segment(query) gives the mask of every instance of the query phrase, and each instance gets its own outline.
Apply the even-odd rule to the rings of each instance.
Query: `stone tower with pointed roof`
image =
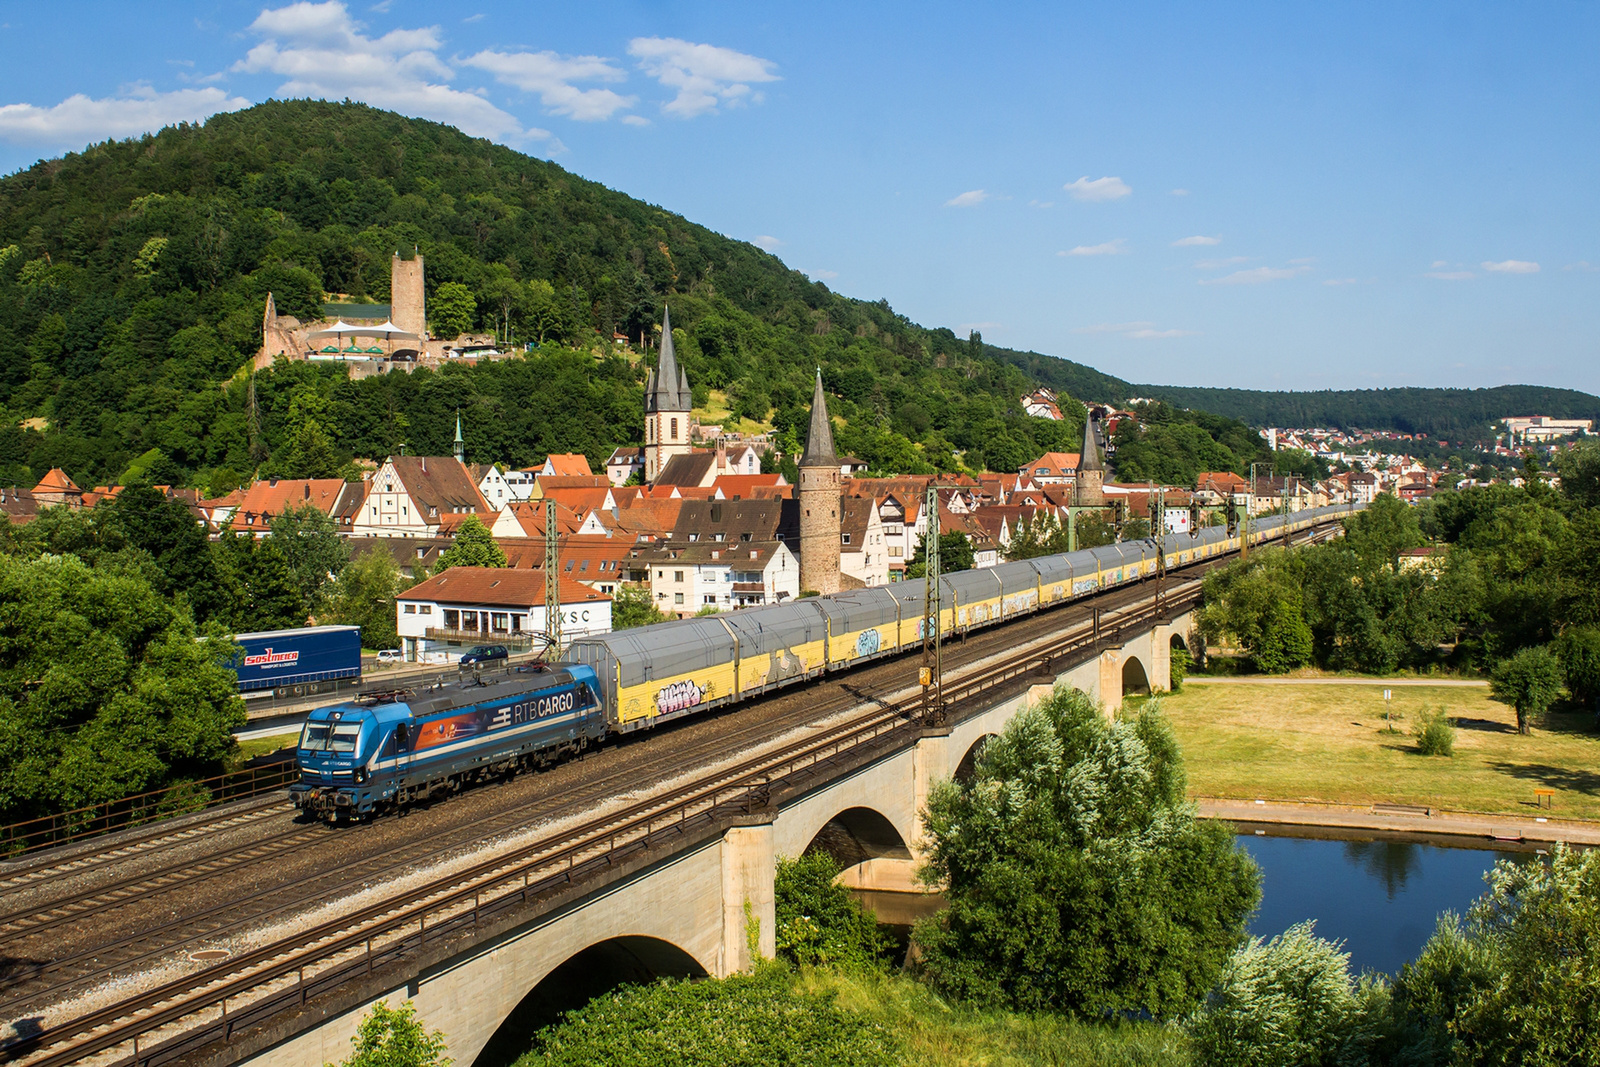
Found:
[[[653,485],[672,456],[690,454],[690,415],[692,407],[692,395],[686,375],[676,361],[669,311],[664,311],[657,365],[648,376],[645,399],[644,479]]]
[[[1104,482],[1104,467],[1100,455],[1093,415],[1087,415],[1085,423],[1084,439],[1077,469],[1072,499],[1074,506],[1089,507],[1101,507],[1105,505]]]
[[[819,369],[816,377],[808,437],[799,466],[798,498],[800,514],[800,582],[802,591],[814,591],[821,594],[837,593],[840,589],[841,535],[840,507],[841,491],[841,465],[836,453]]]

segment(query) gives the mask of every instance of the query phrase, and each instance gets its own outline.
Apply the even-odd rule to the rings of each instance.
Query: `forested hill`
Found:
[[[1600,419],[1600,397],[1570,389],[1517,385],[1478,389],[1404,388],[1328,391],[1265,391],[1196,387],[1142,385],[1130,387],[1141,395],[1237,418],[1253,426],[1350,428],[1428,434],[1431,438],[1469,443],[1493,441],[1493,422],[1508,416],[1537,414],[1555,417]]]
[[[1013,470],[1046,448],[1073,447],[1082,410],[1068,403],[1066,424],[1027,418],[1017,402],[1033,383],[975,339],[914,325],[887,305],[843,298],[764,252],[541,161],[445,127],[351,103],[273,102],[129,141],[104,143],[0,179],[0,484],[21,483],[58,464],[83,485],[133,477],[219,489],[250,474],[330,474],[352,457],[380,457],[401,447],[436,454],[449,449],[459,407],[471,458],[529,464],[551,451],[582,451],[598,462],[616,445],[640,442],[645,362],[611,344],[614,329],[643,342],[670,304],[680,354],[704,414],[717,421],[755,420],[790,438],[803,428],[813,366],[822,365],[842,448],[885,472],[951,469],[959,462]],[[388,299],[390,256],[414,248],[424,255],[430,310],[463,316],[457,324],[543,343],[527,360],[346,382],[337,368],[296,363],[250,377],[241,371],[259,347],[263,300],[270,290],[280,313],[315,319],[327,294],[380,303]]]

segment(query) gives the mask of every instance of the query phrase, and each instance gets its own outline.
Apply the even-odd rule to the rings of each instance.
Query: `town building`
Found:
[[[819,368],[816,375],[808,438],[799,465],[798,497],[800,513],[800,576],[803,590],[827,595],[839,591],[841,554],[839,509],[842,477],[839,461],[835,453],[831,424],[827,414],[824,390]]]
[[[53,467],[47,473],[32,490],[32,495],[38,507],[64,506],[74,509],[83,507],[83,492],[61,468]]]
[[[616,448],[606,462],[606,476],[613,486],[623,486],[636,475],[643,479],[645,465],[643,449],[632,445]]]
[[[496,512],[484,498],[466,465],[454,457],[401,456],[389,456],[367,482],[364,498],[349,528],[354,536],[402,537],[432,537],[469,515],[476,515],[490,528],[496,520]]]
[[[543,644],[538,635],[548,631],[545,614],[545,575],[542,570],[474,567],[454,567],[415,586],[396,597],[397,627],[405,660],[416,662],[453,662],[466,649],[479,644],[500,643],[512,648],[536,649]],[[611,631],[611,597],[563,575],[558,584],[563,640]]]

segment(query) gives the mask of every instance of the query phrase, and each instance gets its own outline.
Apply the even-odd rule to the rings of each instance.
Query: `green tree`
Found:
[[[866,966],[875,967],[884,964],[887,945],[874,916],[862,908],[846,888],[835,881],[842,868],[837,859],[819,849],[796,859],[779,858],[775,876],[775,942],[780,956],[802,965]]]
[[[1519,734],[1531,734],[1531,720],[1541,716],[1561,695],[1562,675],[1559,660],[1543,646],[1523,649],[1496,664],[1490,677],[1490,694],[1492,698],[1515,708]]]
[[[1256,938],[1230,958],[1214,993],[1188,1023],[1197,1063],[1212,1067],[1318,1067],[1368,1062],[1368,1049],[1374,1043],[1388,1005],[1382,988],[1356,984],[1349,972],[1349,956],[1336,944],[1315,936],[1312,923],[1306,921],[1267,941]]]
[[[281,545],[268,538],[254,545],[246,578],[246,596],[242,626],[252,630],[271,630],[304,626],[308,619],[302,586],[296,575],[288,554]]]
[[[1109,722],[1096,702],[1080,691],[1061,689],[1019,714],[982,751],[970,781],[937,785],[927,804],[926,823],[931,843],[923,878],[944,886],[949,907],[916,927],[927,975],[939,990],[986,1005],[1100,1015],[1144,1011],[1163,1017],[1187,1011],[1215,984],[1231,952],[1244,941],[1246,920],[1259,898],[1259,872],[1222,825],[1197,819],[1185,795],[1185,775],[1175,740],[1159,712],[1147,706],[1135,717]]]
[[[1008,560],[1026,559],[1067,552],[1067,531],[1054,513],[1040,509],[1030,518],[1019,520],[1008,544],[1006,554]]]
[[[0,819],[10,822],[157,789],[172,782],[218,774],[244,716],[233,675],[224,666],[234,649],[228,641],[198,638],[187,608],[163,596],[150,581],[155,569],[136,555],[112,553],[93,566],[73,556],[47,555],[34,560],[0,555],[0,651]]]
[[[450,1067],[452,1059],[446,1055],[447,1037],[439,1030],[429,1031],[418,1016],[414,1005],[409,1000],[396,1009],[390,1009],[385,1000],[378,1002],[360,1021],[357,1032],[351,1039],[352,1053],[336,1067]]]
[[[1530,1067],[1593,1067],[1600,1064],[1600,990],[1593,976],[1600,971],[1600,850],[1575,851],[1558,844],[1548,862],[1499,861],[1487,877],[1489,888],[1462,920],[1447,913],[1416,961],[1403,968],[1394,985],[1395,1013],[1399,1023],[1390,1062],[1406,1064],[1523,1065]]]
[[[162,492],[150,487],[130,487],[96,509],[95,522],[101,544],[108,548],[131,547],[147,553],[154,560],[162,576],[161,591],[168,596],[183,595],[188,599],[198,620],[206,621],[225,609],[226,601],[204,529],[183,501],[166,498]]]
[[[328,514],[309,504],[286,509],[272,520],[269,540],[283,550],[300,591],[302,604],[307,613],[318,611],[324,586],[343,571],[350,558],[349,543],[339,537],[337,526]]]
[[[475,515],[470,515],[460,525],[450,547],[444,550],[438,558],[436,573],[452,567],[462,566],[481,567],[507,567],[507,558],[490,531]]]
[[[328,592],[328,616],[331,622],[361,626],[363,647],[385,649],[398,646],[396,596],[404,584],[404,578],[390,549],[380,542],[345,565]]]
[[[612,610],[612,629],[617,630],[653,624],[665,621],[668,617],[655,607],[649,584],[621,584],[613,595]]]
[[[1556,642],[1554,648],[1567,689],[1574,701],[1584,706],[1595,707],[1600,701],[1600,630],[1590,626],[1569,628]]]
[[[1270,605],[1250,646],[1251,657],[1258,670],[1270,674],[1281,674],[1310,662],[1313,654],[1313,638],[1299,602],[1295,600],[1279,600]]]
[[[431,332],[439,338],[453,339],[468,331],[476,320],[477,312],[476,301],[469,287],[458,282],[447,282],[439,285],[429,304],[429,324]]]
[[[1424,543],[1417,512],[1394,496],[1381,493],[1367,508],[1345,520],[1345,542],[1372,570],[1384,565],[1397,572],[1399,555],[1405,549],[1418,547]]]
[[[942,574],[973,569],[975,562],[975,553],[971,541],[965,534],[958,531],[941,532],[939,539],[939,561]],[[926,558],[926,533],[918,539],[917,546],[907,568],[907,577],[921,577],[925,574]]]

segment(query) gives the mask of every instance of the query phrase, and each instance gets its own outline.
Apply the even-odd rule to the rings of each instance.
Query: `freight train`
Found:
[[[364,698],[315,710],[308,716],[296,755],[301,781],[290,790],[297,806],[329,820],[365,816],[458,789],[469,782],[513,773],[521,766],[540,766],[619,734],[704,712],[922,645],[925,583],[911,581],[580,638],[568,648],[566,663],[505,668],[411,694]],[[960,635],[1155,575],[1158,549],[1153,538],[943,575],[939,624],[943,634]],[[1212,527],[1165,537],[1166,566],[1176,569],[1239,550],[1241,535]],[[1352,514],[1355,506],[1336,506],[1256,519],[1249,534],[1252,544],[1270,541]]]

